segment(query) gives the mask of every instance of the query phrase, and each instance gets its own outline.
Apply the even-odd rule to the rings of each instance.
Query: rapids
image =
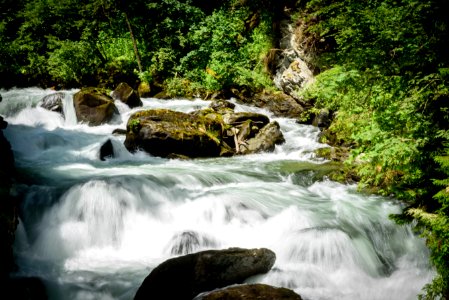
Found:
[[[398,226],[387,217],[402,210],[396,200],[358,193],[355,186],[336,183],[320,176],[319,168],[326,162],[314,157],[313,150],[324,146],[317,142],[318,128],[297,124],[294,120],[272,117],[267,111],[237,104],[236,111],[257,111],[268,115],[280,123],[286,142],[272,153],[226,158],[179,160],[152,157],[142,152],[131,154],[123,147],[124,137],[110,134],[116,128],[125,128],[129,115],[140,108],[130,109],[124,104],[116,103],[121,115],[111,124],[93,127],[77,123],[71,97],[77,90],[66,91],[64,117],[36,106],[40,99],[54,91],[35,88],[1,90],[0,112],[9,124],[4,134],[11,142],[20,176],[13,192],[22,200],[15,247],[19,269],[17,275],[42,277],[51,299],[132,299],[139,285],[152,269],[168,258],[195,251],[233,247],[257,248],[266,247],[276,252],[277,258],[274,268],[267,274],[250,278],[247,282],[259,282],[293,289],[305,299],[415,299],[423,286],[431,280],[435,273],[429,265],[429,254],[424,241],[413,233],[411,226]],[[166,108],[186,112],[209,106],[209,102],[201,100],[160,100],[143,98],[144,108]],[[99,161],[99,148],[109,138],[114,146],[115,158]]]

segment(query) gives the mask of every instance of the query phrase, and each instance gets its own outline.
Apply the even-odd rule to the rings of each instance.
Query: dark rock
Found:
[[[126,135],[126,131],[127,133],[126,129],[122,129],[119,128],[115,129],[114,129],[112,133],[112,134],[117,135]]]
[[[11,278],[5,279],[0,281],[0,287],[2,294],[8,297],[7,299],[28,300],[44,300],[48,299],[45,287],[41,279],[35,277],[31,277],[25,278],[22,277],[18,278]]]
[[[127,125],[127,133],[125,143],[125,147],[130,151],[134,151],[138,149],[142,149],[151,154],[157,156],[166,157],[171,154],[177,154],[190,157],[215,157],[220,155],[222,146],[219,136],[222,130],[222,124],[210,118],[204,117],[201,115],[188,114],[162,109],[150,110],[137,112],[130,116]]]
[[[212,250],[200,252],[170,259],[164,262],[157,267],[147,276],[138,290],[134,299],[138,300],[143,299],[165,299],[190,300],[200,293],[233,284],[240,283],[249,277],[255,275],[268,272],[274,264],[276,258],[274,253],[267,249],[247,249],[232,248],[225,250]]]
[[[110,139],[109,139],[101,146],[99,156],[100,156],[100,160],[105,161],[107,157],[108,158],[113,158],[115,157],[112,143]]]
[[[138,107],[143,105],[138,93],[127,84],[122,82],[117,87],[112,93],[112,97],[121,101],[126,104],[131,108]]]
[[[244,154],[256,153],[263,152],[271,152],[275,149],[275,145],[281,144],[285,142],[285,140],[280,129],[280,125],[276,122],[271,122],[260,130],[255,137],[248,140],[244,144],[240,145],[240,152]]]
[[[262,114],[246,112],[233,113],[227,109],[224,115],[209,108],[202,110],[198,110],[188,114],[163,109],[135,112],[128,121],[125,147],[130,151],[141,149],[153,155],[172,158],[183,157],[207,157],[230,156],[237,154],[247,154],[274,150],[276,144],[282,143],[284,139],[277,123],[269,125],[269,118]]]
[[[74,105],[78,121],[85,122],[91,126],[97,126],[108,122],[112,119],[114,114],[117,110],[113,102],[113,100],[108,94],[106,90],[97,88],[84,88],[77,92],[74,96]]]
[[[0,279],[6,278],[15,266],[14,263],[12,246],[14,242],[15,233],[18,223],[18,203],[10,194],[10,190],[15,170],[14,163],[14,157],[11,145],[4,135],[2,130],[0,130],[0,213]],[[0,125],[1,129],[6,128],[7,124],[0,116]]]
[[[330,126],[331,122],[331,118],[332,116],[329,110],[327,109],[321,109],[318,113],[318,114],[314,116],[314,118],[312,122],[312,125],[320,128],[327,128]]]
[[[193,300],[243,300],[247,299],[268,300],[301,300],[302,298],[292,290],[285,288],[275,287],[263,284],[249,284],[247,285],[240,285],[232,286],[217,290],[209,292],[203,293],[194,298]]]
[[[212,247],[216,245],[215,241],[209,237],[199,235],[197,232],[191,231],[187,231],[181,233],[174,236],[170,242],[171,246],[171,250],[170,251],[172,255],[183,255],[192,253],[200,247]]]
[[[5,122],[2,116],[0,116],[0,130],[6,129],[6,128],[8,124],[6,121]]]
[[[64,116],[63,107],[63,100],[65,96],[66,95],[62,92],[59,92],[45,96],[39,103],[39,106],[48,110],[60,113]]]
[[[305,109],[304,107],[304,103],[300,103],[292,97],[284,93],[280,92],[265,92],[254,95],[253,97],[245,99],[244,102],[251,104],[257,107],[265,108],[272,112],[276,116],[281,117],[296,118],[296,119],[300,118]]]

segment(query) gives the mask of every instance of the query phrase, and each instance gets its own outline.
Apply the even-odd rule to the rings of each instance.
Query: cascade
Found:
[[[286,142],[273,152],[236,157],[183,160],[153,157],[143,152],[129,153],[123,146],[124,136],[111,135],[114,128],[125,128],[130,114],[142,108],[129,109],[126,105],[117,104],[121,117],[118,123],[91,127],[75,122],[71,96],[76,91],[65,91],[64,116],[36,106],[40,99],[53,91],[31,88],[1,91],[0,113],[10,123],[4,133],[11,143],[15,154],[17,168],[26,180],[14,188],[22,198],[19,230],[16,236],[18,275],[42,277],[52,299],[132,299],[142,281],[152,269],[168,258],[197,251],[232,247],[255,248],[265,247],[275,251],[277,258],[275,265],[269,273],[251,278],[247,282],[258,282],[293,289],[305,299],[415,299],[421,288],[436,275],[429,265],[429,254],[423,240],[414,234],[411,226],[398,226],[387,216],[401,211],[400,204],[392,199],[358,193],[355,186],[340,184],[319,176],[319,168],[324,168],[326,162],[315,157],[313,150],[325,146],[317,142],[318,129],[286,118],[274,118],[268,111],[235,103],[237,111],[254,111],[264,113],[280,123]],[[164,108],[187,112],[208,106],[210,102],[201,100],[162,100],[143,98],[144,108]],[[113,144],[115,157],[101,161],[98,156],[101,145],[109,138]]]

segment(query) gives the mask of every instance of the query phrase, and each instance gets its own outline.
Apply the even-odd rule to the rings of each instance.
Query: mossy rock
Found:
[[[222,128],[222,124],[213,119],[204,117],[200,115],[189,114],[163,109],[153,109],[134,113],[129,119],[127,125],[127,133],[125,143],[125,147],[131,151],[142,149],[153,155],[164,157],[176,155],[180,155],[190,157],[214,157],[219,156],[222,151],[221,136]]]
[[[216,290],[209,292],[203,293],[194,298],[193,300],[224,300],[222,299],[231,300],[253,299],[262,300],[301,300],[302,298],[297,294],[293,291],[289,289],[280,287],[275,287],[264,284],[246,284],[242,285],[237,285],[228,287],[221,289]]]
[[[118,111],[114,104],[113,99],[109,95],[108,90],[100,88],[95,88],[92,87],[88,88],[84,88],[75,94],[74,93],[73,100],[76,114],[78,122],[84,122],[91,126],[97,126],[108,122],[112,119],[114,114]]]

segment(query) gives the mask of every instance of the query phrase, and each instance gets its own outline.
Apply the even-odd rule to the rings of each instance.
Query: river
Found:
[[[64,116],[35,106],[41,99],[54,91],[35,88],[1,90],[0,112],[9,124],[4,134],[12,144],[20,181],[14,186],[14,193],[22,199],[19,225],[16,236],[15,250],[19,269],[17,275],[37,276],[43,279],[51,299],[132,299],[140,284],[153,268],[165,260],[178,255],[203,250],[233,247],[256,248],[265,247],[274,251],[278,259],[269,274],[249,278],[248,282],[259,282],[293,289],[305,299],[415,299],[423,286],[432,280],[435,272],[429,265],[429,254],[424,241],[413,233],[411,226],[398,226],[387,217],[402,210],[400,204],[395,200],[359,193],[354,185],[345,185],[323,178],[321,171],[326,162],[314,157],[313,150],[324,146],[317,142],[318,128],[297,124],[293,119],[277,118],[260,109],[237,104],[236,111],[254,111],[263,113],[278,121],[287,142],[271,153],[225,158],[182,160],[153,157],[142,152],[131,154],[123,147],[124,137],[110,134],[116,128],[125,128],[129,115],[140,108],[130,109],[124,104],[116,103],[121,115],[111,124],[93,127],[77,123],[71,97],[77,90],[65,91]],[[144,108],[165,108],[186,112],[209,106],[210,102],[201,100],[161,100],[144,98]],[[102,162],[99,158],[99,148],[108,138],[113,142],[115,157]]]

